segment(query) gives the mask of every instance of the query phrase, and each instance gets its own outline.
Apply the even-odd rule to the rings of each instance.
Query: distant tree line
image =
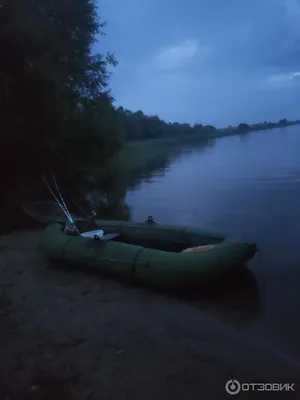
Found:
[[[123,138],[127,141],[134,141],[169,137],[181,135],[192,134],[212,135],[218,131],[214,126],[208,125],[196,124],[192,126],[186,122],[181,124],[176,122],[173,123],[164,121],[157,116],[150,116],[146,115],[141,111],[133,112],[122,107],[116,109],[118,117],[118,124],[119,130]]]
[[[146,115],[141,111],[133,112],[122,107],[117,108],[118,128],[120,133],[125,141],[135,141],[171,137],[190,135],[190,134],[197,135],[204,138],[215,137],[261,130],[270,129],[281,126],[285,126],[299,122],[289,122],[285,118],[275,123],[267,122],[252,124],[241,123],[235,127],[230,126],[227,128],[218,129],[211,125],[207,125],[197,124],[191,125],[187,123],[167,122],[164,121],[157,116],[150,116]]]

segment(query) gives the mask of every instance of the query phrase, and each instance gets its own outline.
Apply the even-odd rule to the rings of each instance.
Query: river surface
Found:
[[[241,136],[234,136],[217,139],[214,145],[206,148],[196,148],[182,153],[165,169],[156,171],[151,180],[142,181],[138,188],[127,193],[126,201],[131,208],[132,218],[137,221],[144,220],[151,214],[157,222],[204,227],[225,233],[234,238],[249,239],[255,241],[261,250],[261,257],[257,256],[247,264],[255,279],[259,295],[260,309],[243,328],[247,334],[296,359],[300,360],[300,200],[300,126],[295,126],[267,131],[255,132]],[[252,299],[250,294],[242,298],[241,288],[239,295],[235,297],[234,304],[227,306],[233,311],[236,307],[245,318],[250,311]],[[212,308],[224,309],[224,298],[220,295],[211,304]]]

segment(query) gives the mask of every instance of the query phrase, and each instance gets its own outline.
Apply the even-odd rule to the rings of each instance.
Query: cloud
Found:
[[[209,52],[209,48],[205,46],[199,46],[196,40],[186,40],[176,45],[172,45],[159,50],[155,56],[155,62],[159,69],[164,70],[172,70],[177,69],[186,65],[195,57],[196,53],[200,51],[203,56]]]
[[[294,85],[300,82],[300,72],[294,72],[290,73],[282,73],[270,75],[265,78],[264,83],[266,88],[274,89],[289,88],[294,87]]]
[[[170,8],[170,1],[165,0],[96,0],[99,4],[99,10],[108,21],[107,36],[96,45],[100,53],[107,49],[115,53],[120,65],[114,69],[110,84],[117,104],[133,110],[140,109],[149,114],[156,114],[169,121],[213,123],[219,126],[238,123],[243,120],[250,122],[262,120],[277,120],[283,116],[292,119],[297,116],[300,93],[300,0],[253,0],[249,2],[231,0],[225,8],[220,9],[220,0],[213,0],[209,2],[189,2],[189,7],[181,0],[174,0]],[[119,7],[116,13],[116,1]],[[102,8],[103,2],[107,6]]]

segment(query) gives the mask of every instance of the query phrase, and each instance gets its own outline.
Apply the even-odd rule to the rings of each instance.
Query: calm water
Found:
[[[165,171],[158,171],[151,181],[142,182],[139,188],[127,194],[126,202],[131,206],[133,220],[144,220],[151,214],[159,223],[170,223],[205,227],[226,233],[232,237],[254,240],[261,249],[262,259],[257,255],[248,265],[255,278],[259,292],[259,299],[262,309],[244,328],[247,333],[296,358],[300,359],[300,216],[300,127],[293,127],[252,133],[242,137],[237,136],[218,139],[215,145],[204,150],[200,148],[179,156]],[[242,293],[238,295],[227,313],[238,307],[240,313],[248,314],[247,298],[241,298]],[[225,307],[221,297],[213,302],[213,307],[221,309]],[[249,294],[248,304],[252,301]]]

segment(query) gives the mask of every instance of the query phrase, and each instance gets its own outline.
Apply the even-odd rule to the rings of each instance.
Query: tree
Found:
[[[279,120],[279,125],[287,125],[287,121],[288,122],[286,118]]]
[[[114,135],[108,134],[108,126],[102,113],[102,118],[90,115],[94,112],[99,114],[100,107],[112,107],[112,99],[107,88],[109,76],[108,65],[116,65],[116,61],[112,54],[92,54],[91,49],[96,39],[96,35],[102,35],[105,24],[98,16],[94,0],[16,0],[4,0],[0,9],[0,50],[5,56],[0,64],[0,115],[2,130],[0,141],[1,151],[1,176],[4,186],[11,186],[21,179],[39,174],[41,170],[64,170],[71,158],[73,172],[82,170],[81,162],[83,152],[94,148],[96,139],[102,146],[98,147],[99,158],[106,158],[107,153],[115,147],[108,144]],[[70,143],[77,144],[77,152],[76,146],[70,147]],[[89,126],[85,125],[89,118]],[[102,95],[107,97],[104,102]],[[103,152],[106,157],[100,157]]]
[[[242,132],[246,132],[250,130],[250,126],[248,124],[244,123],[240,123],[238,126],[238,131]]]
[[[214,132],[215,134],[217,130],[214,126],[210,125],[205,125],[203,128],[204,133],[210,135],[214,134]]]

